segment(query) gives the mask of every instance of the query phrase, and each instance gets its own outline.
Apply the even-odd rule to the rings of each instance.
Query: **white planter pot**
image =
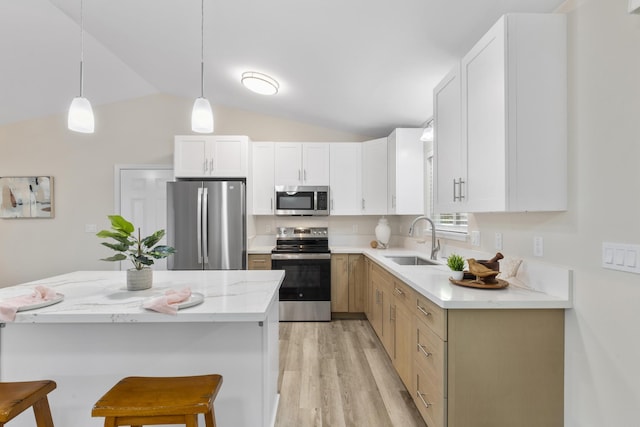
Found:
[[[464,272],[462,271],[453,271],[452,269],[451,274],[451,278],[454,280],[462,280],[464,276]]]
[[[135,291],[148,289],[152,287],[152,272],[151,268],[145,267],[140,270],[133,268],[127,270],[127,290],[131,291]]]

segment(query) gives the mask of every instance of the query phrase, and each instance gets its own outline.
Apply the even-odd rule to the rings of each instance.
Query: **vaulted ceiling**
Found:
[[[291,119],[374,137],[387,135],[394,127],[419,127],[432,115],[432,89],[454,64],[502,14],[513,12],[553,12],[564,0],[204,0],[205,96],[215,105],[223,105]],[[190,98],[200,96],[201,0],[84,0],[84,94],[94,106],[155,93],[164,93]],[[80,0],[1,0],[0,8],[0,125],[48,115],[65,113],[72,98],[79,93],[80,30]],[[248,91],[239,84],[242,71],[262,71],[278,79],[282,87],[276,96],[261,96]]]

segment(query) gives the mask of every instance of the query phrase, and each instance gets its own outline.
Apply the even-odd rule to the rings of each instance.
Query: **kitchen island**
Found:
[[[149,291],[126,291],[126,273],[117,271],[82,271],[0,289],[0,301],[30,293],[35,286],[42,285],[53,289],[64,297],[60,303],[32,310],[18,312],[13,322],[0,323],[0,381],[24,381],[38,379],[53,379],[59,387],[49,395],[55,426],[102,426],[104,419],[91,417],[91,407],[112,385],[125,376],[178,376],[217,373],[223,375],[223,384],[215,402],[217,424],[249,427],[273,425],[277,408],[278,350],[278,290],[285,274],[280,271],[154,271],[154,285]],[[180,290],[188,286],[195,297],[202,296],[202,303],[179,310],[176,316],[143,309],[142,304],[150,298],[163,295],[167,289]],[[33,414],[26,411],[11,422],[13,427],[33,426]]]

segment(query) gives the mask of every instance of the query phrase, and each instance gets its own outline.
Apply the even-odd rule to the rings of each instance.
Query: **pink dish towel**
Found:
[[[16,297],[0,302],[0,320],[7,321],[13,321],[19,308],[21,307],[39,303],[52,300],[56,297],[57,293],[53,289],[40,285],[39,285],[34,288],[34,292],[30,295],[25,295]]]
[[[191,288],[186,287],[178,291],[170,289],[166,291],[164,295],[150,299],[143,303],[143,307],[147,309],[163,313],[176,315],[178,310],[178,304],[188,300],[191,296]]]

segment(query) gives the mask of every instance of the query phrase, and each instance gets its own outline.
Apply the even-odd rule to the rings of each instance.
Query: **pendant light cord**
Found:
[[[201,0],[201,98],[204,98],[204,0]]]
[[[84,21],[83,15],[83,0],[80,0],[80,17],[81,21],[80,32],[81,45],[80,68],[80,97],[83,98],[83,61],[84,57],[83,53],[84,49],[84,44],[83,19]]]

